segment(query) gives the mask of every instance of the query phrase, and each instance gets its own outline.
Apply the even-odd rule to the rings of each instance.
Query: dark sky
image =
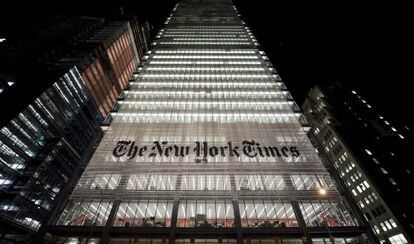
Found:
[[[386,4],[379,1],[369,3],[365,1],[308,1],[304,4],[294,1],[258,0],[233,0],[241,13],[244,20],[249,25],[296,100],[301,105],[309,88],[316,84],[325,84],[337,81],[356,89],[375,107],[385,115],[397,120],[413,122],[411,105],[413,105],[412,72],[413,20],[409,5]],[[0,33],[5,36],[12,35],[19,29],[25,29],[38,20],[54,14],[65,13],[80,15],[105,16],[112,15],[123,5],[126,12],[137,13],[148,19],[156,31],[174,6],[175,0],[131,0],[115,1],[77,0],[52,2],[40,1],[13,1],[13,6],[3,7],[0,22]]]

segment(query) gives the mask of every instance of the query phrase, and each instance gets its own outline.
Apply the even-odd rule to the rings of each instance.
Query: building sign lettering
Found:
[[[119,141],[113,151],[113,156],[120,158],[121,157],[125,156],[130,160],[136,157],[163,157],[161,156],[170,157],[170,156],[177,157],[187,157],[190,153],[197,158],[203,158],[220,156],[223,157],[235,157],[246,156],[251,158],[258,157],[276,157],[280,158],[287,157],[299,157],[300,153],[296,146],[284,146],[280,147],[272,146],[263,146],[255,141],[253,140],[245,140],[240,144],[236,144],[230,141],[228,141],[226,145],[220,146],[212,145],[207,142],[202,142],[196,141],[193,146],[184,145],[171,144],[166,141],[154,141],[152,145],[144,145],[140,146],[134,141],[124,140],[126,141]]]

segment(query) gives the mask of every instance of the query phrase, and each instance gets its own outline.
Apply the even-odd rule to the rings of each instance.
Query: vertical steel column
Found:
[[[169,229],[169,231],[168,244],[174,244],[175,242],[175,236],[177,225],[177,220],[179,204],[179,200],[177,199],[175,199],[173,203],[173,206],[171,218],[171,225]]]
[[[112,208],[105,226],[102,232],[100,239],[100,244],[108,243],[109,232],[111,227],[113,226],[116,215],[116,213],[120,204],[120,200],[115,200],[112,206]]]
[[[232,201],[233,205],[234,215],[234,219],[236,234],[237,243],[239,244],[243,244],[243,234],[241,224],[241,220],[239,207],[237,199]]]
[[[304,243],[311,244],[313,243],[306,226],[302,213],[301,213],[299,205],[297,201],[292,201],[291,204],[297,220],[300,228],[303,234],[306,239],[306,243],[304,240]]]

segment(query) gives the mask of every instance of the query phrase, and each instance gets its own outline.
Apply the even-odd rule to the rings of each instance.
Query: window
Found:
[[[90,202],[87,201],[83,202],[69,202],[66,207],[56,225],[89,226],[94,225],[100,226],[104,226],[105,225],[112,207],[112,202],[100,202],[96,201]]]
[[[401,244],[408,243],[408,242],[404,236],[403,234],[399,234],[395,235],[389,238],[390,242],[393,244]]]
[[[236,182],[236,186],[237,190],[264,190],[264,186],[261,178],[260,175],[236,175],[235,178]]]
[[[332,182],[328,175],[291,175],[291,179],[296,190],[315,190],[323,188],[324,189],[333,189],[334,187]]]
[[[0,189],[5,188],[11,184],[12,182],[7,176],[0,173]]]
[[[176,181],[177,177],[176,175],[162,174],[154,174],[145,173],[141,174],[134,174],[130,175],[126,188],[128,190],[142,190],[159,191],[176,190]]]
[[[244,244],[273,244],[277,243],[284,244],[301,244],[303,243],[301,239],[280,239],[277,241],[275,240],[279,238],[265,239],[264,238],[258,239],[252,239],[248,238],[244,240]]]
[[[335,237],[335,243],[357,243],[357,240],[354,238],[341,238]],[[312,241],[312,243],[317,244],[330,244],[333,242],[328,238],[313,238]]]
[[[390,181],[392,185],[396,186],[397,185],[396,181],[392,178],[389,178],[389,182]]]
[[[171,218],[173,202],[171,201],[161,201],[145,200],[136,201],[122,202],[119,206],[114,224],[114,226],[129,226],[152,227],[169,227],[171,224]]]
[[[178,212],[178,216],[177,227],[209,227],[213,228],[226,227],[234,227],[234,217],[233,206],[231,201],[194,201],[190,200],[186,201],[180,201]]]
[[[355,226],[356,224],[355,220],[353,219],[348,211],[342,202],[318,201],[312,202],[301,202],[299,205],[307,226],[313,227],[314,226]]]
[[[298,225],[296,219],[294,212],[290,203],[286,203],[279,201],[272,201],[268,200],[264,201],[256,200],[258,201],[245,200],[247,201],[239,201],[239,207],[241,219],[241,223],[242,227],[260,228],[279,227],[293,227]]]
[[[369,155],[370,155],[371,157],[372,153],[369,149],[365,149],[365,152]]]
[[[120,180],[121,176],[120,174],[96,174],[98,175],[94,175],[91,177],[84,177],[79,181],[78,186],[79,188],[96,189],[94,188],[105,189],[114,189],[117,187]]]
[[[181,190],[231,190],[230,180],[230,176],[228,175],[182,175],[181,184]]]

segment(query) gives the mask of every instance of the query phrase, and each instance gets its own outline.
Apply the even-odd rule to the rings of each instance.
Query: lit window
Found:
[[[156,201],[148,200],[141,200],[138,201],[121,202],[118,209],[115,221],[114,222],[114,226],[128,226],[151,227],[169,227],[171,224],[172,204],[173,205],[172,201],[166,201],[160,200]]]
[[[298,226],[296,218],[292,207],[289,203],[285,203],[280,201],[261,201],[259,200],[251,201],[245,200],[247,201],[239,201],[239,206],[241,222],[242,227],[293,227]]]
[[[233,205],[231,201],[189,201],[184,200],[180,202],[178,209],[177,224],[178,227],[209,227],[213,228],[222,227],[232,227],[234,223],[234,214]]]
[[[94,225],[99,226],[104,226],[109,216],[110,211],[112,207],[112,202],[101,202],[97,201],[91,202],[86,201],[82,202],[69,202],[65,208],[56,225],[88,226],[92,226]]]
[[[349,211],[344,207],[346,206],[339,202],[317,201],[310,202],[303,202],[299,203],[300,209],[305,220],[307,226],[313,227],[324,226],[329,226],[333,227],[340,226],[355,226],[356,224]]]
[[[393,244],[403,244],[408,243],[408,242],[404,236],[403,234],[399,234],[395,235],[389,238],[390,242]]]
[[[393,178],[389,178],[389,180],[393,185],[397,185],[397,184]]]

